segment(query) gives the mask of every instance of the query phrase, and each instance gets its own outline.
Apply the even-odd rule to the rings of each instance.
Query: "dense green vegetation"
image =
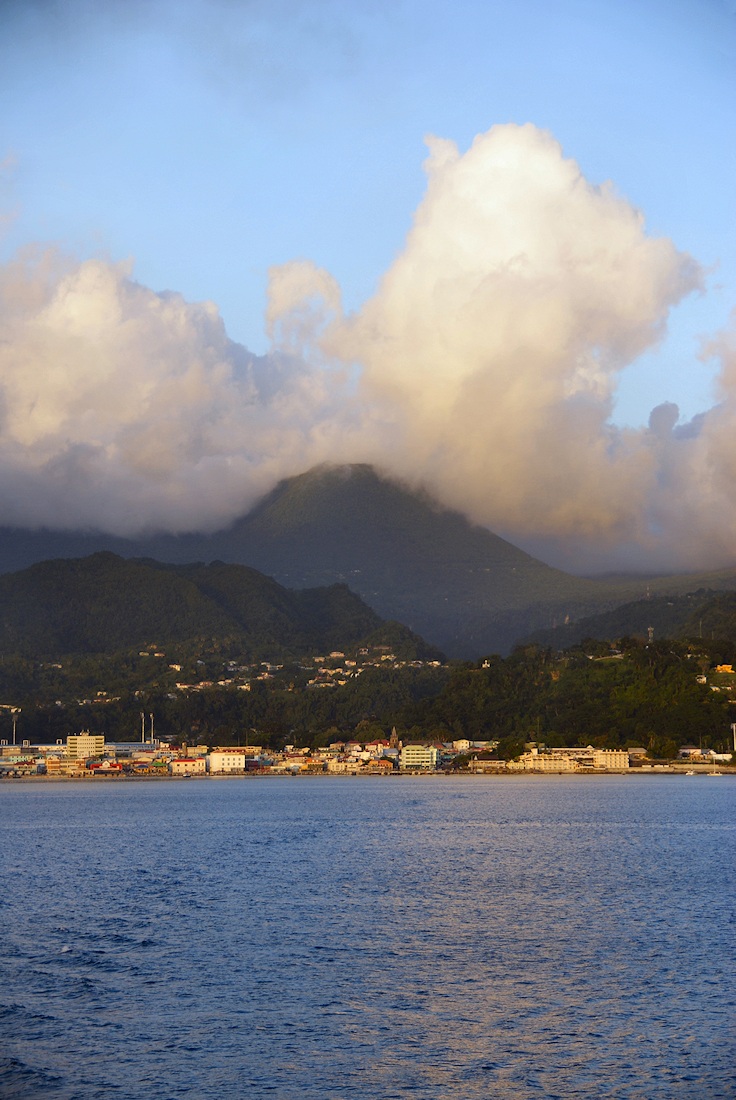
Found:
[[[499,756],[517,755],[525,741],[536,740],[551,746],[592,744],[597,747],[644,746],[654,757],[673,757],[680,746],[688,743],[727,750],[731,743],[729,726],[734,712],[728,689],[733,678],[712,675],[710,647],[677,642],[662,642],[649,645],[635,639],[623,639],[614,655],[608,645],[590,643],[554,658],[550,650],[535,646],[521,647],[508,659],[490,659],[485,667],[459,668],[436,698],[413,707],[413,720],[428,727],[449,729],[474,740],[489,736],[500,738]],[[699,682],[708,671],[707,682]]]
[[[363,740],[398,728],[404,738],[428,740],[500,739],[499,757],[515,756],[530,739],[551,745],[644,746],[654,757],[672,757],[683,743],[726,751],[731,745],[730,724],[736,717],[729,688],[736,694],[736,676],[714,671],[713,660],[722,660],[727,643],[661,642],[648,645],[637,639],[624,639],[615,653],[607,644],[591,642],[560,655],[538,646],[520,647],[509,658],[492,657],[481,663],[435,667],[419,663],[368,667],[339,686],[321,689],[308,685],[316,669],[308,663],[286,663],[259,680],[254,665],[247,691],[236,685],[230,647],[201,654],[167,651],[166,658],[129,653],[74,658],[48,665],[16,657],[0,659],[0,699],[22,707],[21,728],[24,739],[52,741],[84,727],[105,733],[112,741],[138,738],[141,714],[155,714],[156,733],[176,739],[220,744],[253,742],[278,747],[287,742],[316,745],[353,733]],[[184,690],[175,685],[182,682],[208,685]],[[170,668],[171,656],[179,656],[181,668]]]
[[[550,645],[556,648],[569,648],[586,638],[608,639],[631,635],[649,639],[650,631],[654,639],[669,638],[693,638],[736,642],[736,593],[719,593],[709,588],[701,588],[695,591],[677,595],[651,596],[624,604],[609,611],[548,630],[535,632],[528,640],[543,645]]]
[[[109,740],[136,740],[140,735],[142,713],[148,729],[149,714],[154,713],[156,733],[170,738],[227,744],[249,741],[274,745],[296,739],[301,744],[319,743],[320,736],[330,730],[351,731],[362,722],[376,723],[376,730],[384,728],[411,703],[437,693],[448,676],[448,669],[424,666],[395,668],[369,667],[343,685],[322,689],[307,686],[316,669],[291,662],[272,669],[264,681],[257,678],[263,666],[252,666],[248,691],[237,685],[249,676],[238,676],[222,652],[211,651],[193,659],[171,649],[163,659],[131,653],[65,659],[63,663],[41,664],[15,657],[0,658],[0,702],[22,707],[18,736],[33,741],[54,741],[82,727],[105,733]],[[172,669],[168,662],[173,655],[184,661],[180,669]],[[177,682],[202,685],[190,690],[177,689]],[[12,718],[5,718],[6,731],[0,735],[7,740]]]
[[[653,756],[669,757],[684,743],[727,749],[736,698],[736,677],[714,667],[736,660],[736,594],[697,592],[687,597],[645,601],[600,620],[598,626],[649,625],[615,643],[589,639],[562,652],[538,643],[517,647],[509,657],[491,656],[477,663],[440,664],[437,652],[397,622],[385,622],[344,585],[293,591],[247,567],[223,564],[165,565],[155,561],[125,560],[105,551],[86,559],[49,561],[0,579],[0,704],[21,708],[20,738],[49,742],[85,727],[106,734],[109,740],[134,740],[153,714],[159,736],[210,743],[313,744],[370,729],[375,737],[396,725],[404,737],[426,740],[500,740],[499,755],[514,756],[529,739],[552,745],[644,746]],[[0,736],[8,739],[12,719],[0,709]],[[666,629],[681,637],[662,639]]]
[[[109,654],[149,645],[203,648],[231,649],[244,661],[292,658],[356,643],[379,632],[410,653],[436,656],[436,652],[399,623],[388,624],[343,584],[312,590],[291,591],[249,567],[215,562],[209,565],[166,565],[150,560],[125,560],[107,551],[82,559],[61,559],[37,564],[21,572],[0,577],[0,653],[47,659],[79,653]]]

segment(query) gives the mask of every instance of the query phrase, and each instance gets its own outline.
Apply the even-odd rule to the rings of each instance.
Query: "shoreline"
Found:
[[[573,771],[539,771],[439,772],[435,771],[397,772],[392,774],[351,772],[335,773],[247,773],[172,775],[122,775],[56,776],[36,775],[6,776],[0,779],[0,789],[7,783],[60,783],[97,781],[96,786],[101,783],[144,782],[173,782],[197,780],[240,780],[309,779],[328,780],[343,779],[426,780],[430,779],[441,780],[450,778],[483,780],[500,778],[510,780],[520,779],[567,778],[585,779],[611,777],[662,777],[680,776],[684,778],[723,776],[736,778],[736,768],[720,768],[714,772],[703,767],[693,775],[693,768],[658,766],[649,768],[644,768]]]

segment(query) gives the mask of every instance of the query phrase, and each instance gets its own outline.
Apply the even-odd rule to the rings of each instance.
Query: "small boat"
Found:
[[[693,770],[689,770],[684,773],[688,776],[693,776],[697,773]]]

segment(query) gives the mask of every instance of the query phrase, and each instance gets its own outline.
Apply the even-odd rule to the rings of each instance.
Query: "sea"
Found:
[[[735,780],[731,777],[638,774],[629,776],[306,777],[167,780],[1,781],[0,794],[2,921],[0,925],[0,1097],[4,1100],[174,1100],[178,1098],[273,1100],[553,1100],[724,1100],[734,1095]]]

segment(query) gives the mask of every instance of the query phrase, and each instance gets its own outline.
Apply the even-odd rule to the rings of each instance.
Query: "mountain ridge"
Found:
[[[600,613],[642,597],[648,589],[653,594],[680,593],[706,587],[719,590],[736,588],[736,570],[669,577],[618,576],[601,579],[574,576],[552,567],[432,499],[426,492],[413,490],[378,473],[372,466],[356,465],[318,467],[279,483],[246,514],[228,527],[211,534],[160,535],[130,540],[95,532],[58,533],[0,530],[0,573],[51,557],[80,557],[104,549],[126,558],[149,558],[170,564],[219,561],[250,566],[293,590],[345,583],[382,617],[400,621],[451,656],[475,657],[492,652],[503,653],[532,633],[569,621]]]
[[[436,658],[440,653],[400,624],[384,620],[344,585],[292,591],[247,566],[220,563],[185,565],[169,565],[148,559],[124,559],[106,550],[81,559],[59,559],[34,564],[25,570],[0,576],[0,652],[46,659],[71,654],[112,653],[151,645],[189,644],[201,640],[221,640],[238,647],[245,659],[295,658],[358,644],[378,634],[413,653]]]

